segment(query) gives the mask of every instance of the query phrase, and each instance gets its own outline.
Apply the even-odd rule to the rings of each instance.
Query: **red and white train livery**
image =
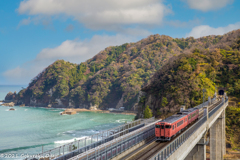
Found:
[[[191,123],[199,118],[199,109],[195,108],[189,108],[178,113],[163,120],[155,124],[155,135],[157,139],[157,140],[164,141],[170,141],[172,137],[179,133]]]

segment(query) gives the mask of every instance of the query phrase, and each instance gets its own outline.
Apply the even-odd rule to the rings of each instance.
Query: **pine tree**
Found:
[[[148,105],[147,105],[144,111],[144,118],[151,118],[152,116],[152,112]]]

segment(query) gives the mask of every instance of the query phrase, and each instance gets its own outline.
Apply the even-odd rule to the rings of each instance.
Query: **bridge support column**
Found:
[[[185,159],[186,160],[206,160],[206,149],[205,138],[201,138],[197,145],[194,147]]]
[[[210,129],[210,159],[213,160],[223,160],[223,155],[226,154],[226,150],[225,136],[225,109],[220,116],[215,122]]]

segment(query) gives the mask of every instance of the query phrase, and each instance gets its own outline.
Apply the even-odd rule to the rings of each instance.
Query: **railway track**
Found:
[[[173,138],[172,139],[171,141],[163,142],[156,142],[156,140],[155,139],[150,141],[145,145],[138,149],[130,153],[121,159],[132,160],[144,160],[149,159],[154,155],[160,151],[158,150],[160,150],[170,143],[172,141],[182,134],[179,134]],[[215,103],[208,108],[208,112],[212,111],[215,107],[221,103],[221,101],[219,101]],[[199,117],[200,120],[202,118],[204,113],[203,108],[200,112]],[[194,124],[195,123],[192,123],[181,132],[183,132]]]

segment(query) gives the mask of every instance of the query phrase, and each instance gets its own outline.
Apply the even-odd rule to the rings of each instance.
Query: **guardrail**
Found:
[[[102,144],[112,140],[118,137],[128,133],[132,131],[142,127],[146,124],[150,122],[154,121],[154,117],[153,117],[149,119],[141,119],[131,122],[124,124],[114,128],[108,129],[110,130],[103,131],[97,134],[95,134],[91,136],[82,138],[70,143],[54,148],[50,150],[45,151],[37,155],[41,157],[45,157],[48,155],[56,157],[58,157],[74,152],[75,150],[79,150],[82,152],[81,153],[86,151],[94,147],[96,147]],[[121,134],[116,134],[119,133]]]
[[[133,132],[122,137],[121,138],[123,139],[116,139],[96,148],[80,154],[79,153],[75,153],[75,157],[68,159],[71,160],[85,160],[92,159],[101,160],[110,159],[125,151],[140,142],[146,139],[155,135],[155,123],[150,126],[144,127],[141,129]],[[187,136],[188,137],[198,128],[206,121],[206,117],[201,119],[198,123],[193,126],[196,126],[189,129],[188,128],[188,132],[183,135],[180,136],[171,146],[166,152],[174,151],[173,150],[174,146],[179,146],[179,144],[183,143],[184,139],[185,141]],[[202,104],[198,106],[200,109],[205,106],[208,105],[208,101],[207,101]],[[211,101],[211,102],[215,102],[216,98],[215,96]],[[127,136],[129,138],[124,138]],[[64,159],[60,159],[58,160],[62,160]]]
[[[203,107],[208,105],[209,102],[207,101],[193,108],[198,108],[199,109],[203,108]],[[214,96],[215,97],[211,99],[211,104],[215,102],[216,101],[216,97]]]
[[[69,159],[66,156],[65,158],[69,160],[88,160],[92,159],[101,160],[110,159],[118,155],[132,147],[142,141],[145,140],[150,137],[154,136],[155,132],[155,124],[157,121],[154,122],[141,128],[137,130],[120,137],[95,148],[88,151],[80,154],[76,153],[76,156]]]
[[[176,139],[169,144],[157,153],[151,160],[164,160],[166,159],[186,141],[191,135],[207,121],[207,117],[205,116],[203,116],[203,117],[187,130]],[[222,102],[210,112],[209,113],[209,117],[211,117],[218,109],[222,107],[224,103]],[[228,98],[226,98],[225,103],[228,101]]]

